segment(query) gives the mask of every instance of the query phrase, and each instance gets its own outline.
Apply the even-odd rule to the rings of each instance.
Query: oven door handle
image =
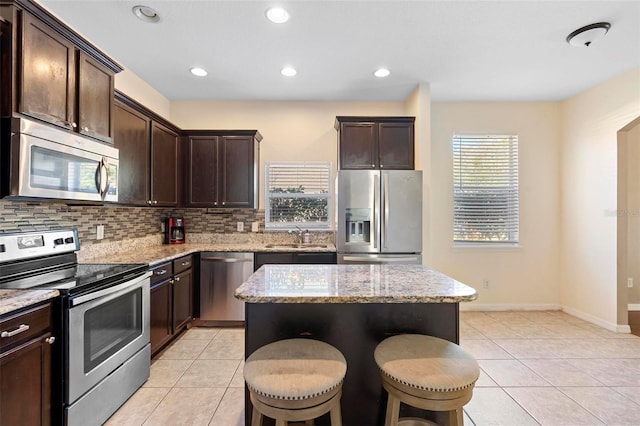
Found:
[[[128,290],[130,288],[134,288],[140,284],[140,282],[147,278],[151,277],[152,273],[151,271],[148,271],[142,275],[137,276],[136,278],[114,286],[101,290],[84,295],[74,298],[70,299],[70,306],[72,307],[80,305],[80,304],[106,296],[117,293],[124,290]]]

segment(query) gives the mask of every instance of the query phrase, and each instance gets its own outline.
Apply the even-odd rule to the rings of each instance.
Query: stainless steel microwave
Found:
[[[13,117],[11,125],[11,142],[9,192],[9,197],[47,198],[102,202],[103,201],[116,202],[118,198],[118,179],[119,153],[118,149],[101,143],[87,137],[69,132],[23,117]]]

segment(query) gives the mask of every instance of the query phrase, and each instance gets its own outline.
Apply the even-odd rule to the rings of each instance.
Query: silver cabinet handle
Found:
[[[157,200],[153,200],[152,203],[153,205],[157,205],[158,203],[158,201]]]
[[[161,269],[163,270],[159,270],[154,273],[157,275],[163,275],[167,273],[167,270],[165,269]]]
[[[53,336],[50,337],[45,339],[45,342],[51,344],[53,344],[55,342],[56,338]]]
[[[175,281],[178,282],[180,281],[180,277],[175,277]]]
[[[89,132],[91,130],[86,126],[81,129],[85,132]]]
[[[182,261],[181,266],[186,266],[190,265],[190,262],[183,262]]]
[[[170,279],[172,280],[169,280],[170,284],[174,284],[175,280],[174,279]]]
[[[0,337],[4,338],[7,337],[11,337],[26,331],[30,329],[30,326],[25,324],[21,324],[20,326],[15,329],[11,331],[3,331],[0,335]]]

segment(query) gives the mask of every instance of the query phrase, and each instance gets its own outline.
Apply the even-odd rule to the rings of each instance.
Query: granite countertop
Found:
[[[236,290],[235,297],[249,303],[455,303],[475,300],[477,296],[476,290],[442,273],[422,265],[264,265]]]
[[[194,253],[206,251],[226,252],[336,252],[334,244],[323,244],[298,245],[294,247],[284,244],[280,245],[276,244],[252,243],[185,243],[187,244],[169,245],[157,245],[146,247],[143,249],[135,249],[127,250],[112,254],[104,255],[98,258],[79,259],[79,263],[146,263],[152,266]]]
[[[56,290],[0,290],[0,315],[8,313],[27,306],[33,305],[39,302],[51,299],[57,297],[60,293]]]

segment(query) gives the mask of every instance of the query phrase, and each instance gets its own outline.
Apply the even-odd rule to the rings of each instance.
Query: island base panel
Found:
[[[269,303],[246,303],[245,358],[260,347],[275,341],[289,338],[308,337],[329,343],[342,352],[347,361],[347,371],[343,387],[342,412],[344,426],[370,426],[383,425],[386,406],[386,394],[383,390],[377,366],[374,359],[374,351],[377,344],[389,336],[406,333],[433,335],[459,344],[459,312],[457,303],[399,304],[292,304]],[[437,413],[429,413],[402,405],[401,416],[423,416],[432,420],[439,420]],[[245,397],[245,425],[250,426],[252,407],[247,391]],[[316,425],[330,425],[327,414],[316,421]]]

